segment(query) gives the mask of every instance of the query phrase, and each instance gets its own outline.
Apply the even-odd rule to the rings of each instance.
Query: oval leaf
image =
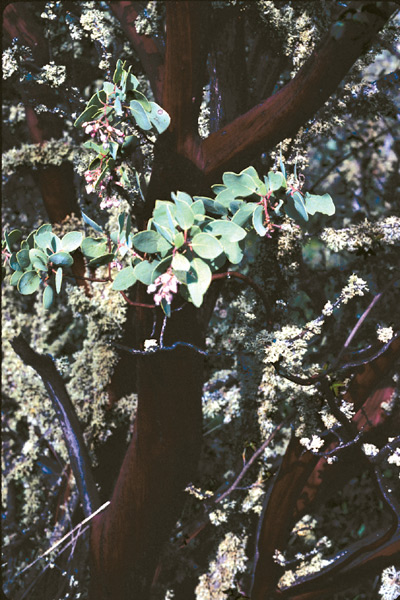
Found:
[[[191,261],[191,271],[189,271],[187,278],[187,285],[192,302],[196,307],[200,307],[203,301],[203,297],[208,289],[212,279],[212,274],[208,265],[201,259],[196,258]]]
[[[49,309],[53,303],[54,297],[54,293],[53,288],[49,285],[47,285],[44,290],[43,297],[43,305],[45,309]]]
[[[191,244],[194,251],[197,255],[203,258],[207,258],[212,259],[218,256],[223,252],[223,248],[220,242],[216,238],[211,235],[207,233],[199,233],[192,239]]]
[[[132,237],[132,242],[134,247],[138,250],[142,252],[151,253],[156,253],[158,250],[158,245],[163,238],[158,232],[154,231],[144,231],[136,234]]]
[[[59,267],[56,272],[55,280],[56,290],[57,294],[59,294],[61,289],[63,276],[63,271],[61,267]]]
[[[118,291],[125,290],[134,285],[137,280],[134,274],[134,270],[130,265],[117,273],[112,286],[112,289]]]
[[[173,257],[171,265],[174,270],[183,271],[189,271],[190,267],[190,263],[188,259],[183,255],[178,253],[176,253]]]
[[[35,271],[31,270],[24,273],[21,277],[18,282],[17,288],[19,292],[23,295],[28,295],[34,293],[38,288],[41,280],[39,275]]]
[[[267,234],[267,230],[264,226],[264,209],[262,205],[257,205],[255,211],[254,209],[253,217],[252,222],[253,220],[253,226],[255,230],[258,234],[259,235],[263,237]]]
[[[241,240],[246,237],[246,231],[239,226],[235,223],[231,221],[217,220],[210,223],[205,227],[204,231],[210,233],[214,235],[220,235],[224,237],[231,242],[236,242]]]
[[[92,258],[105,254],[107,250],[107,241],[103,238],[94,238],[88,237],[83,240],[81,245],[82,251],[85,257]]]
[[[141,282],[146,285],[150,285],[152,282],[152,273],[154,268],[157,263],[157,260],[150,263],[147,261],[142,261],[134,267],[134,274],[135,278]]]
[[[61,251],[54,254],[50,255],[49,260],[51,262],[55,265],[66,266],[70,266],[72,265],[74,261],[71,255],[66,252]]]

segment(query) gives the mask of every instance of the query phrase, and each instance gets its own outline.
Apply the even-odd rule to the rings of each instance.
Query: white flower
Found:
[[[396,570],[395,566],[390,566],[383,571],[382,576],[382,584],[379,590],[379,594],[382,596],[382,600],[395,600],[399,598],[400,592],[400,571]]]
[[[382,342],[382,343],[386,343],[390,341],[393,337],[394,333],[392,327],[378,327],[377,332],[377,334],[378,340]]]

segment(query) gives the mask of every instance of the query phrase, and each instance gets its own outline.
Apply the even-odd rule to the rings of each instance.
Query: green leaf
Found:
[[[113,253],[108,253],[97,257],[93,258],[88,262],[88,266],[93,267],[97,267],[109,264],[111,262],[114,260],[115,256]]]
[[[120,82],[123,70],[123,64],[121,60],[119,58],[116,64],[116,68],[114,72],[113,78],[113,82],[116,84],[118,84]]]
[[[325,214],[330,216],[335,213],[335,206],[330,195],[326,193],[321,196],[319,195],[312,195],[306,192],[304,200],[306,210],[308,214],[313,215],[317,212]]]
[[[61,267],[59,267],[56,271],[55,282],[56,290],[57,294],[59,294],[61,289],[63,276],[63,271]]]
[[[242,240],[246,237],[246,231],[239,226],[235,223],[231,221],[220,220],[216,220],[206,225],[204,231],[212,234],[213,235],[220,235],[224,237],[229,241],[234,242]]]
[[[44,290],[43,297],[43,305],[46,310],[50,308],[52,306],[54,298],[54,292],[53,288],[49,285],[47,285]]]
[[[169,127],[170,123],[170,117],[168,113],[157,104],[154,102],[149,102],[151,108],[150,119],[152,124],[156,129],[159,134],[161,134]]]
[[[86,122],[94,120],[95,116],[100,113],[101,113],[98,106],[93,104],[89,106],[87,106],[87,107],[75,121],[73,126],[77,127],[81,126],[84,122]]]
[[[154,261],[151,263],[145,260],[137,264],[134,268],[134,274],[135,278],[141,282],[146,285],[150,285],[152,282],[152,273],[157,262],[159,261]]]
[[[136,89],[134,92],[135,101],[136,99],[142,106],[146,112],[151,112],[152,110],[151,104],[143,93]]]
[[[25,249],[23,249],[18,252],[17,251],[16,257],[17,261],[22,270],[26,269],[30,266],[29,250]]]
[[[102,233],[103,231],[102,227],[96,223],[89,217],[83,212],[81,213],[82,217],[85,223],[91,227],[98,232]]]
[[[62,238],[61,243],[61,249],[66,252],[72,252],[78,248],[81,244],[83,236],[81,232],[73,231],[68,233]]]
[[[82,241],[81,246],[82,252],[85,257],[94,258],[102,255],[106,253],[107,249],[107,241],[103,238],[95,238],[87,237]]]
[[[280,149],[280,169],[282,174],[285,179],[286,177],[286,171],[285,166],[283,162],[282,151],[281,147]],[[295,176],[296,178],[296,175]]]
[[[187,286],[193,303],[196,307],[200,307],[203,301],[203,297],[208,289],[212,279],[212,274],[208,265],[202,260],[198,258],[194,258],[191,262],[191,269],[188,274],[187,279]]]
[[[176,205],[171,202],[167,201],[163,201],[157,200],[155,206],[153,213],[153,221],[166,228],[173,232],[175,229],[176,220],[175,222]]]
[[[114,108],[116,115],[121,116],[123,116],[124,113],[123,112],[122,103],[120,97],[116,96],[114,104]]]
[[[207,233],[199,233],[192,239],[191,244],[194,252],[199,256],[203,258],[207,258],[212,259],[214,258],[223,252],[223,248],[220,242],[216,238],[211,235]]]
[[[4,234],[8,251],[12,253],[12,246],[13,244],[18,242],[22,237],[22,233],[19,229],[14,229],[8,233],[5,230]]]
[[[120,147],[120,145],[116,142],[110,142],[109,145],[109,152],[114,160],[118,159],[117,158],[118,151]]]
[[[215,198],[215,202],[217,202],[224,206],[225,208],[229,209],[230,205],[235,198],[236,195],[233,193],[231,188],[227,188],[219,193]]]
[[[176,192],[178,193],[171,192],[171,196],[174,201],[177,199],[178,200],[184,202],[190,206],[192,206],[193,202],[193,201],[190,195],[185,192],[179,191]]]
[[[200,200],[202,201],[206,211],[212,214],[221,215],[219,216],[224,216],[228,214],[228,208],[223,205],[219,202],[207,197],[195,196],[194,199],[196,201]]]
[[[292,198],[294,203],[294,207],[296,210],[305,221],[308,221],[308,216],[304,202],[303,197],[300,192],[297,191],[293,193]]]
[[[136,100],[132,100],[130,103],[130,107],[131,113],[137,124],[141,129],[145,130],[149,130],[152,126],[150,121],[148,115],[141,104]]]
[[[51,248],[51,240],[53,239],[53,235],[52,231],[47,230],[41,231],[41,227],[39,229],[35,236],[35,245],[42,249]]]
[[[127,289],[135,284],[137,280],[134,273],[134,269],[130,266],[128,266],[117,273],[112,286],[112,289],[118,291]]]
[[[177,249],[179,249],[184,243],[184,234],[181,232],[179,232],[175,235],[174,240],[174,244]]]
[[[165,298],[162,298],[161,301],[161,307],[166,316],[169,317],[171,316],[171,307],[170,305]]]
[[[159,242],[163,239],[159,233],[155,231],[143,231],[136,234],[132,237],[132,242],[134,247],[138,250],[142,252],[151,253],[156,253],[158,250],[158,246]]]
[[[221,243],[223,247],[225,255],[226,255],[230,263],[234,264],[238,264],[242,261],[244,254],[242,249],[238,243],[229,241],[225,238],[221,238]]]
[[[232,172],[227,172],[223,174],[223,182],[227,187],[233,193],[235,197],[239,196],[243,196],[245,197],[250,195],[256,191],[257,186],[253,179],[249,174],[242,171],[239,175]]]
[[[172,256],[168,256],[170,257],[167,257],[161,261],[156,263],[152,263],[154,266],[151,277],[151,282],[153,283],[157,278],[159,276],[166,272],[169,267],[170,267],[172,259]]]
[[[269,190],[273,192],[278,190],[282,188],[286,189],[286,180],[284,176],[281,172],[274,172],[272,171],[268,173]]]
[[[158,233],[160,233],[163,238],[171,245],[173,245],[173,241],[174,237],[175,229],[172,231],[168,228],[158,224],[158,223],[153,220],[153,224]]]
[[[106,93],[108,95],[113,94],[115,91],[115,86],[113,83],[109,82],[104,82],[103,85],[103,89]]]
[[[72,265],[74,261],[72,257],[69,253],[61,251],[60,251],[49,256],[49,261],[53,263],[55,265],[66,266],[70,266]]]
[[[35,242],[35,236],[37,232],[37,230],[35,230],[31,232],[26,239],[26,242],[28,246],[27,250],[28,249],[34,248]]]
[[[190,268],[190,263],[188,259],[183,255],[179,253],[175,253],[173,257],[171,265],[174,270],[184,271],[188,271]]]
[[[19,292],[23,295],[28,295],[34,293],[38,288],[40,284],[41,279],[39,275],[33,270],[24,272],[18,282],[17,288]]]
[[[108,171],[110,170],[109,162],[108,160],[105,164],[104,168],[102,169],[100,174],[96,180],[94,184],[94,188],[97,190],[101,182],[105,177],[106,176]]]
[[[194,223],[194,215],[190,207],[187,203],[176,198],[175,201],[176,206],[176,210],[175,217],[178,224],[183,230],[189,230]]]
[[[58,252],[60,249],[61,251],[61,241],[59,237],[56,234],[52,233],[52,235],[50,243],[50,251],[51,249],[53,253]]]
[[[250,202],[245,204],[234,214],[232,218],[232,222],[241,227],[243,227],[249,220],[255,209],[257,205],[254,203]]]
[[[89,150],[93,150],[98,154],[102,153],[104,149],[103,150],[103,146],[97,143],[92,140],[87,140],[83,145],[84,148]]]
[[[17,286],[18,283],[23,274],[23,271],[19,271],[14,271],[10,279],[10,284],[13,286]]]
[[[38,249],[29,249],[29,258],[32,265],[35,269],[43,271],[48,271],[48,257],[42,250]]]
[[[205,215],[205,209],[203,201],[200,199],[195,201],[191,206],[192,211],[195,216],[198,215]]]
[[[128,91],[132,90],[136,90],[139,84],[139,80],[131,73],[129,71],[131,67],[129,67],[129,69],[126,75],[126,90]]]
[[[252,219],[254,229],[258,234],[259,235],[263,237],[267,234],[267,230],[264,226],[264,217],[265,219],[264,207],[261,205],[257,205],[255,211],[254,209],[253,217],[253,221]]]
[[[15,271],[17,271],[22,272],[23,270],[18,261],[16,253],[12,253],[9,260],[10,267]]]

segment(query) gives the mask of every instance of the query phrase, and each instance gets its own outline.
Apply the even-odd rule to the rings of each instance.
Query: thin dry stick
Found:
[[[90,515],[82,521],[69,532],[58,541],[50,548],[23,569],[23,570],[16,574],[16,576],[20,576],[27,570],[36,564],[40,560],[46,556],[50,553],[72,535],[75,531],[81,527],[89,521],[95,516],[99,513],[103,511],[110,503],[110,501],[108,501],[105,503]]]

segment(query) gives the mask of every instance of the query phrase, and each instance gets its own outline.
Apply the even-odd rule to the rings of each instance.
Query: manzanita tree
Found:
[[[71,189],[71,175],[60,158],[54,163],[39,160],[37,178],[49,219],[20,227],[7,212],[2,246],[6,286],[16,287],[6,318],[14,323],[38,295],[35,322],[7,335],[14,352],[40,376],[51,404],[45,411],[57,416],[59,424],[46,429],[32,400],[33,421],[24,415],[21,424],[5,424],[13,442],[6,451],[6,524],[9,537],[17,523],[22,492],[16,454],[23,425],[31,431],[20,453],[32,453],[32,469],[47,467],[39,447],[32,452],[36,430],[65,469],[58,482],[55,523],[62,535],[84,517],[81,527],[90,525],[90,598],[103,600],[137,598],[228,598],[232,593],[260,600],[274,597],[307,598],[328,597],[339,586],[355,586],[366,570],[375,573],[392,564],[399,549],[399,511],[388,466],[398,463],[398,415],[392,382],[374,390],[391,372],[400,352],[396,323],[380,327],[377,341],[367,344],[371,331],[354,346],[353,339],[383,296],[381,320],[390,319],[398,279],[390,261],[400,240],[399,221],[385,206],[376,221],[321,233],[326,247],[375,257],[367,282],[351,258],[340,265],[329,297],[314,279],[312,241],[336,210],[330,194],[308,187],[303,172],[305,145],[326,117],[320,112],[325,102],[352,107],[342,81],[365,52],[395,12],[395,3],[324,3],[324,23],[313,14],[322,3],[236,2],[189,2],[150,3],[145,9],[137,2],[62,2],[9,4],[4,13],[4,29],[9,41],[4,63],[10,91],[21,95],[32,141],[43,155],[52,118],[70,121],[69,135],[76,137],[76,166],[85,183],[81,204],[91,195],[99,201],[76,214],[76,198],[57,197],[58,187]],[[309,515],[353,477],[370,475],[383,515],[369,538],[360,527],[358,539],[326,558],[330,542],[314,535],[308,555],[297,551],[297,571],[288,556],[300,546],[294,539],[300,530],[312,528]],[[78,598],[83,594],[85,573],[76,574],[75,537],[69,559],[53,546],[54,558],[32,581],[22,579],[31,564],[8,570],[7,589],[22,599],[34,589],[38,597],[70,597],[74,581]],[[84,102],[78,101],[82,75],[71,72],[65,84],[69,107],[58,91],[60,72],[52,61],[41,29],[46,18],[51,51],[68,30],[73,45],[85,50],[84,31],[98,50],[105,76]],[[211,471],[212,456],[228,459],[218,447],[235,434],[232,451],[244,450],[242,470],[232,479],[240,455]],[[61,327],[63,342],[35,346],[35,323],[49,318],[49,331]],[[105,457],[122,427],[121,418],[132,419],[127,447],[122,439],[123,459]],[[359,304],[355,325],[345,313],[348,300],[366,295],[369,285],[375,295],[368,305]],[[10,411],[18,394],[14,370],[6,369]],[[210,522],[217,528],[213,541],[215,559],[206,572]],[[124,31],[132,56],[121,59],[111,47],[119,44]],[[246,287],[238,301],[222,283],[235,280]],[[141,31],[152,23],[148,11],[167,29],[152,24],[153,38]],[[286,302],[296,302],[301,311],[296,324]],[[70,589],[54,575],[54,565],[69,577]],[[250,466],[261,459],[258,479],[249,478]],[[312,24],[318,29],[319,41],[312,47]],[[11,173],[13,152],[11,148],[4,161]],[[236,420],[237,425],[222,434],[219,428]],[[248,73],[248,82],[238,86],[239,73]],[[275,32],[274,42],[264,39],[268,28]],[[241,502],[234,493],[244,489],[249,493]],[[348,272],[348,284],[341,283],[340,269]],[[301,289],[311,300],[311,309],[299,293]],[[384,263],[388,272],[382,281],[379,270]],[[32,164],[22,154],[17,165]],[[298,44],[290,62],[287,49]],[[126,399],[137,393],[137,407]],[[340,325],[344,340],[334,339]],[[84,371],[89,361],[99,369]],[[79,500],[84,513],[73,512]],[[34,527],[44,528],[39,514]],[[373,94],[362,91],[359,102]],[[288,76],[290,63],[298,72]],[[57,361],[42,353],[47,348]],[[199,471],[203,434],[205,442]],[[255,452],[248,460],[247,447]]]

